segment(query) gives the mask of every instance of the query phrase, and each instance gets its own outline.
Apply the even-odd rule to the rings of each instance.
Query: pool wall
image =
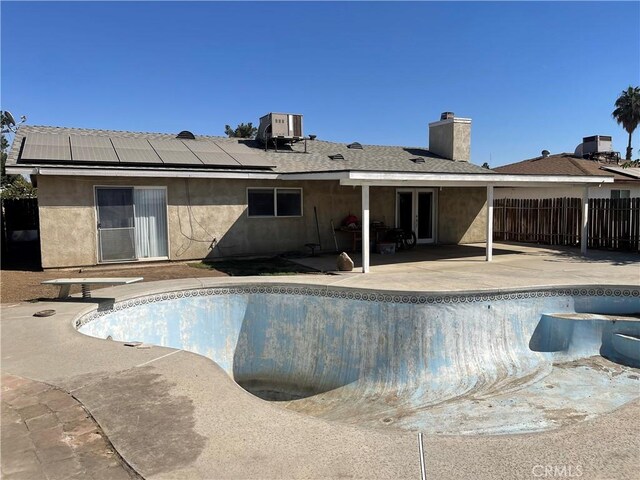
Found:
[[[570,320],[555,318],[556,314],[582,312],[610,314],[632,314],[640,311],[640,289],[636,287],[585,288],[555,288],[448,294],[405,294],[269,284],[192,290],[158,294],[118,303],[110,310],[92,313],[77,320],[76,327],[86,335],[119,341],[138,341],[192,351],[212,359],[240,384],[255,392],[287,393],[284,398],[297,398],[341,388],[341,399],[357,402],[364,398],[395,397],[400,404],[429,406],[470,393],[478,399],[498,391],[502,393],[538,381],[549,373],[554,362],[564,362],[612,352],[610,337],[613,331],[638,332],[638,322],[591,320]]]

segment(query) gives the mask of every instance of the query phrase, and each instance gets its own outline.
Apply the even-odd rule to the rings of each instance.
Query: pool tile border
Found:
[[[298,286],[282,284],[253,284],[247,285],[203,287],[144,295],[110,304],[108,309],[99,309],[80,316],[74,321],[76,329],[98,318],[112,313],[141,305],[182,298],[225,295],[245,295],[266,294],[308,296],[354,300],[404,304],[445,304],[468,303],[559,296],[586,297],[584,296],[629,297],[640,298],[640,287],[632,286],[590,286],[527,288],[510,290],[439,293],[401,293],[337,287]]]

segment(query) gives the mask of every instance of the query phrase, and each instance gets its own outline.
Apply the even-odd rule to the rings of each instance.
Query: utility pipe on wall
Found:
[[[361,234],[362,252],[362,273],[369,273],[370,253],[370,249],[369,210],[369,185],[362,185],[362,205],[361,226],[362,236]]]

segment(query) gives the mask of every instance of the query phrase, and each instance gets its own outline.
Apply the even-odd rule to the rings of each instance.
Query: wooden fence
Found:
[[[1,241],[2,245],[2,266],[40,266],[39,231],[38,198],[26,198],[24,199],[5,199],[1,201],[0,208]],[[22,231],[35,231],[39,233],[33,241],[22,241],[14,238],[14,234]]]
[[[582,200],[578,198],[555,198],[551,199],[499,199],[494,201],[494,240],[534,243],[553,245],[579,245],[581,233]],[[640,252],[640,197],[631,199],[589,199],[589,210],[588,248]]]
[[[22,199],[6,199],[2,200],[2,212],[6,228],[10,231],[21,230],[37,230],[39,227],[38,203],[37,198],[24,198]]]

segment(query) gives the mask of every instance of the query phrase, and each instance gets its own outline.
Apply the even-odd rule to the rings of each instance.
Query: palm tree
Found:
[[[615,103],[615,109],[612,113],[613,118],[628,132],[629,136],[628,144],[626,152],[626,160],[631,162],[632,156],[632,151],[631,142],[632,134],[640,122],[640,87],[635,87],[629,86],[627,90],[622,91],[621,95],[617,99]]]

